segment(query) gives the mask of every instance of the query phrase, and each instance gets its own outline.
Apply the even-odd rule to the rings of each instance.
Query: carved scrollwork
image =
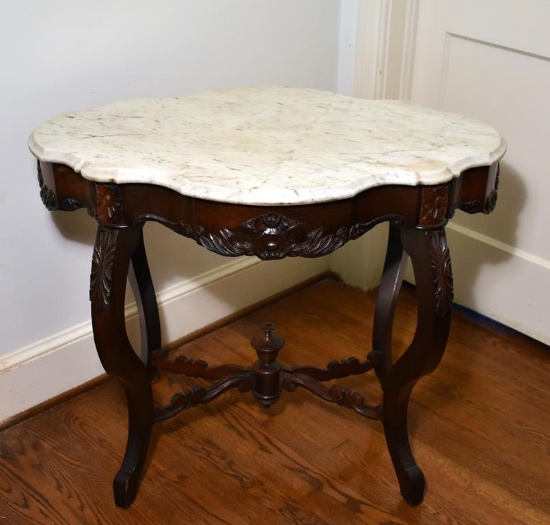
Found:
[[[357,357],[353,357],[328,363],[325,369],[307,366],[300,366],[284,369],[287,373],[305,375],[311,377],[318,381],[326,381],[344,378],[349,376],[362,374],[374,368],[378,362],[379,358],[378,354],[371,352],[365,361],[360,361]]]
[[[73,198],[68,198],[59,200],[55,192],[45,184],[40,161],[37,161],[37,171],[40,190],[40,196],[43,203],[49,211],[73,211],[84,207],[88,207],[87,203],[78,200]]]
[[[500,175],[500,166],[498,166],[495,180],[495,184],[493,189],[487,198],[484,205],[483,210],[483,214],[488,214],[493,212],[496,206],[497,201],[498,191]]]
[[[328,390],[328,394],[335,403],[346,408],[350,408],[366,416],[376,419],[378,415],[375,408],[371,405],[366,403],[365,398],[360,392],[346,389],[339,385],[334,385]]]
[[[223,365],[210,367],[207,362],[201,359],[192,359],[182,355],[178,356],[175,360],[171,360],[166,352],[158,350],[152,353],[151,360],[152,366],[173,373],[186,375],[188,377],[192,377],[210,380],[221,379],[225,378],[231,375],[244,375],[250,372],[251,368],[237,365]]]
[[[53,211],[58,209],[57,198],[55,194],[44,182],[42,170],[41,166],[40,161],[37,161],[37,174],[40,190],[40,196],[42,201],[44,205],[49,211]]]
[[[90,283],[90,300],[95,303],[97,298],[101,299],[97,304],[104,308],[109,306],[112,289],[113,274],[116,246],[119,231],[116,229],[99,229],[93,253]]]
[[[249,392],[252,388],[252,379],[250,374],[242,376],[232,376],[216,383],[208,388],[200,386],[196,386],[189,389],[184,392],[175,394],[168,405],[164,407],[156,407],[155,412],[155,421],[161,421],[174,416],[183,410],[189,409],[201,404],[207,403],[215,399],[225,392],[233,388],[237,388],[241,392]]]
[[[90,213],[89,207],[87,203],[72,198],[68,198],[61,201],[58,205],[58,209],[62,211],[74,211],[81,208],[88,208],[88,213]]]
[[[54,211],[58,209],[57,197],[53,191],[44,184],[42,184],[40,188],[40,196],[43,203],[46,208],[50,211]]]
[[[311,377],[300,374],[291,374],[283,373],[283,378],[281,384],[282,388],[291,392],[295,391],[299,387],[304,388],[308,390],[326,401],[334,403],[346,408],[349,408],[362,415],[370,419],[381,420],[381,405],[375,405],[367,403],[363,395],[356,391],[349,390],[337,385],[326,386]]]
[[[489,214],[493,212],[496,206],[497,200],[497,191],[493,190],[490,194],[488,198],[486,200],[485,205],[483,209],[483,213],[485,214]]]
[[[429,250],[429,254],[434,277],[435,291],[435,299],[436,313],[441,316],[445,316],[452,309],[454,292],[453,289],[453,280],[450,253],[447,243],[445,233],[441,230],[431,232]]]
[[[226,228],[220,228],[217,233],[207,231],[203,226],[191,226],[187,224],[180,224],[177,229],[181,234],[194,239],[197,243],[211,251],[224,256],[256,256],[264,260],[271,260],[297,256],[306,257],[319,257],[333,252],[349,240],[349,229],[343,226],[334,233],[326,234],[324,228],[318,228],[308,231],[304,224],[274,212],[270,212],[250,219],[239,225],[237,229],[233,231]]]
[[[459,209],[467,213],[472,214],[478,213],[483,211],[483,207],[481,202],[478,200],[471,200],[473,201],[468,201],[460,203],[458,206]]]
[[[422,190],[422,199],[420,212],[419,223],[422,226],[436,226],[446,223],[449,201],[449,190],[447,185],[444,186],[427,187]]]
[[[494,186],[492,190],[483,202],[480,200],[474,200],[458,203],[457,208],[467,213],[471,214],[480,213],[489,214],[493,212],[496,207],[498,192],[500,173],[500,165],[497,169]]]

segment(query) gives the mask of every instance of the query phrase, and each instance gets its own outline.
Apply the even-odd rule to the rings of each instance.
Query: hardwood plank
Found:
[[[380,424],[312,396],[309,392],[283,393],[281,401],[268,410],[259,407],[248,394],[228,393],[207,406],[196,407],[154,427],[153,450],[138,498],[129,510],[115,508],[110,487],[122,456],[126,435],[126,410],[122,387],[112,380],[2,432],[0,440],[0,522],[8,525],[47,524],[161,524],[248,525],[252,523],[321,525],[386,524],[550,524],[550,430],[549,405],[550,353],[548,347],[460,311],[455,314],[447,352],[438,370],[416,387],[410,409],[411,439],[415,454],[427,477],[428,489],[424,503],[413,509],[401,500]],[[280,359],[287,365],[310,363],[323,366],[335,358],[364,357],[369,350],[375,297],[329,278],[253,312],[176,350],[216,365],[228,361],[250,365],[256,357],[248,342],[261,321],[274,320],[287,342]],[[398,305],[394,343],[396,353],[402,352],[413,335],[416,315],[414,290],[405,289]],[[165,374],[154,383],[157,397],[165,400],[193,380]],[[347,387],[361,390],[371,400],[381,395],[373,374],[338,381]]]

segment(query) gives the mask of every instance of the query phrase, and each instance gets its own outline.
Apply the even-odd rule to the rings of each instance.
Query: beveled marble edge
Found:
[[[29,149],[41,161],[67,165],[88,180],[105,183],[147,183],[161,185],[185,195],[210,200],[240,204],[257,205],[292,205],[305,204],[350,198],[365,190],[376,186],[394,184],[412,185],[425,184],[429,185],[444,183],[468,169],[481,166],[489,166],[501,159],[506,150],[506,145],[501,136],[498,146],[492,151],[482,154],[478,152],[439,169],[399,170],[394,167],[385,172],[381,169],[366,172],[340,183],[332,179],[330,169],[325,173],[318,173],[319,186],[298,187],[287,185],[274,184],[272,179],[263,180],[259,177],[255,188],[239,188],[238,184],[216,184],[216,177],[197,182],[184,175],[180,169],[172,169],[161,166],[156,169],[149,165],[142,168],[135,166],[130,168],[116,167],[85,161],[77,155],[43,147],[36,139],[34,132],[29,138]],[[340,97],[341,96],[314,90],[293,90],[303,93]],[[494,131],[490,128],[479,121],[480,129]],[[135,103],[157,99],[134,99]],[[309,173],[312,179],[317,178],[317,173]],[[412,111],[416,106],[405,103]],[[478,122],[472,119],[466,119],[471,123]],[[465,119],[458,114],[457,119]],[[439,113],[451,117],[454,115]]]
[[[35,144],[28,143],[32,153],[43,162],[57,163],[68,166],[88,180],[101,183],[135,183],[160,185],[187,196],[236,204],[259,205],[295,205],[316,203],[350,198],[364,191],[378,186],[394,184],[399,185],[434,185],[448,182],[466,170],[477,167],[490,166],[501,159],[506,151],[506,142],[502,140],[498,149],[485,158],[464,159],[448,169],[421,173],[409,172],[381,174],[375,178],[366,174],[363,180],[359,179],[341,186],[332,185],[329,192],[324,188],[300,190],[265,185],[260,188],[245,193],[229,188],[212,184],[208,186],[194,185],[188,182],[184,187],[177,183],[176,177],[165,177],[170,174],[164,171],[156,177],[148,168],[142,172],[135,170],[115,170],[116,174],[109,175],[108,171],[104,169],[97,170],[86,164],[79,166],[79,159],[52,154]]]

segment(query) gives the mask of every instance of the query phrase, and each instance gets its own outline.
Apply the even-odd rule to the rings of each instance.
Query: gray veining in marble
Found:
[[[387,184],[434,184],[446,182],[468,168],[493,164],[503,156],[507,146],[495,130],[479,121],[458,115],[444,113],[397,101],[358,99],[315,90],[273,87],[260,87],[214,91],[191,97],[158,99],[150,98],[132,99],[89,110],[62,115],[38,127],[29,138],[29,146],[33,154],[42,161],[66,164],[93,182],[150,183],[165,186],[185,195],[225,202],[262,205],[303,204],[347,198],[371,187]]]

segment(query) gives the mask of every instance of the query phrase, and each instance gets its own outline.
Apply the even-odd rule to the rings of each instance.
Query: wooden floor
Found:
[[[379,423],[322,401],[307,392],[286,393],[278,404],[266,411],[254,403],[249,394],[229,393],[209,405],[191,410],[156,426],[153,452],[136,502],[128,511],[114,507],[110,482],[119,465],[125,442],[126,422],[124,398],[119,384],[112,380],[0,434],[0,525],[59,524],[228,524],[232,525],[315,524],[470,524],[474,525],[550,524],[550,351],[547,347],[457,312],[454,317],[448,350],[438,370],[415,388],[410,408],[411,437],[415,455],[429,482],[424,503],[413,509],[401,500]],[[205,358],[212,364],[226,361],[253,362],[247,341],[260,321],[273,320],[288,343],[281,355],[284,363],[325,365],[329,360],[364,355],[368,352],[374,297],[328,278],[183,347],[187,355]],[[414,291],[407,289],[400,302],[396,324],[396,348],[402,350],[414,331]],[[380,394],[373,377],[341,380],[351,388],[360,388],[375,400]],[[166,377],[154,387],[164,399],[178,387],[178,379]]]

